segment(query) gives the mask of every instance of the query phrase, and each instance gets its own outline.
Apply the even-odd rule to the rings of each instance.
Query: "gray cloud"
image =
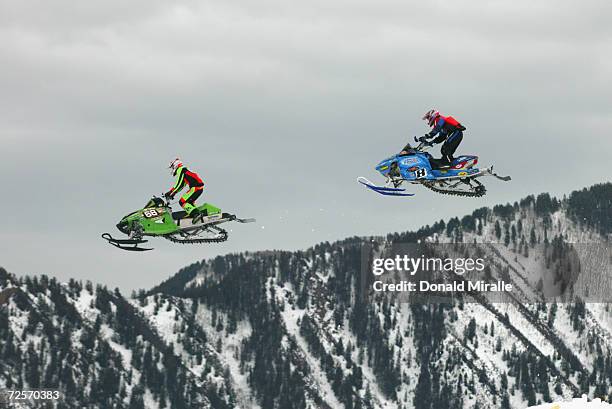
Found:
[[[2,186],[5,192],[0,209],[8,217],[0,234],[0,264],[17,273],[47,272],[62,277],[88,278],[127,289],[151,286],[187,263],[231,251],[303,247],[324,240],[410,229],[484,206],[547,190],[557,194],[607,179],[605,166],[612,142],[606,135],[611,124],[610,76],[612,57],[606,52],[612,32],[606,20],[612,7],[608,1],[439,1],[417,2],[384,1],[246,2],[154,1],[82,3],[62,0],[49,4],[0,0],[0,129]],[[500,172],[512,174],[514,181],[506,185],[491,179],[486,199],[452,200],[415,188],[417,196],[408,200],[390,200],[363,190],[354,181],[361,174],[376,179],[372,165],[403,145],[408,137],[426,132],[419,117],[432,105],[459,118],[469,128],[460,151],[479,153],[483,164],[494,163]],[[219,246],[181,247],[155,242],[156,251],[145,255],[123,254],[103,244],[98,234],[113,229],[117,219],[171,185],[165,164],[178,153],[207,181],[206,200],[243,215],[258,217],[258,225],[236,226],[228,242]]]

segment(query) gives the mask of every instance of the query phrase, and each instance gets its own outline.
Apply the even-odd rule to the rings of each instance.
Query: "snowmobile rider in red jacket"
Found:
[[[186,212],[188,216],[195,217],[199,214],[199,210],[196,208],[195,203],[196,199],[200,197],[203,191],[204,184],[201,178],[196,173],[189,170],[185,167],[179,158],[175,158],[170,164],[169,168],[176,179],[174,186],[167,192],[164,195],[167,199],[172,200],[176,194],[182,190],[186,186],[188,186],[188,190],[181,198],[179,202]]]
[[[428,142],[428,140],[435,137],[431,143],[443,143],[441,150],[443,163],[449,165],[453,162],[454,158],[453,156],[463,138],[463,132],[466,128],[451,116],[443,116],[437,111],[432,109],[424,114],[422,119],[427,121],[432,130],[423,137],[416,139],[421,142]]]

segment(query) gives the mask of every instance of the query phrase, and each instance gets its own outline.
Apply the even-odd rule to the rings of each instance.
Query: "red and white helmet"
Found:
[[[440,113],[434,109],[430,109],[432,110],[427,111],[423,117],[422,120],[427,120],[430,127],[434,126],[436,119],[440,117]]]
[[[172,175],[174,176],[179,168],[183,166],[183,164],[181,160],[177,157],[171,162],[168,168],[171,169]]]

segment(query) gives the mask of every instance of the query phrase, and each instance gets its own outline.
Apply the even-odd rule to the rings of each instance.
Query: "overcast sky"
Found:
[[[612,138],[610,1],[525,0],[450,1],[326,0],[290,2],[280,0],[178,1],[0,1],[0,177],[2,187],[0,245],[0,265],[17,274],[47,273],[64,280],[72,277],[120,287],[123,291],[151,287],[187,264],[216,255],[245,250],[305,248],[322,241],[412,229],[484,206],[515,200],[544,190],[559,195],[608,179]],[[445,198],[411,186],[416,196],[406,199],[381,197],[355,183],[359,175],[380,182],[372,166],[402,147],[409,138],[428,131],[420,116],[432,106],[457,118],[468,128],[458,153],[479,153],[483,165],[494,164],[500,174],[511,174],[512,183],[487,179],[488,195],[481,199]],[[177,154],[208,183],[203,199],[244,217],[257,217],[257,224],[233,226],[228,243],[205,246],[177,246],[163,240],[150,241],[156,251],[140,254],[122,252],[106,244],[99,235],[107,231],[120,236],[114,225],[126,213],[141,207],[151,195],[167,190],[172,182],[166,166]]]

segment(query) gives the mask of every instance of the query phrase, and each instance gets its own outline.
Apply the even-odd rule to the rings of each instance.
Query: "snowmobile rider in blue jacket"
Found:
[[[429,126],[432,128],[430,132],[416,140],[420,142],[427,142],[431,144],[444,142],[441,148],[442,158],[442,164],[449,166],[453,162],[454,158],[453,156],[463,138],[463,131],[467,129],[451,116],[442,116],[436,109],[431,109],[425,113],[422,119],[428,121]],[[434,137],[433,141],[428,141]],[[409,147],[409,144],[405,149]]]

